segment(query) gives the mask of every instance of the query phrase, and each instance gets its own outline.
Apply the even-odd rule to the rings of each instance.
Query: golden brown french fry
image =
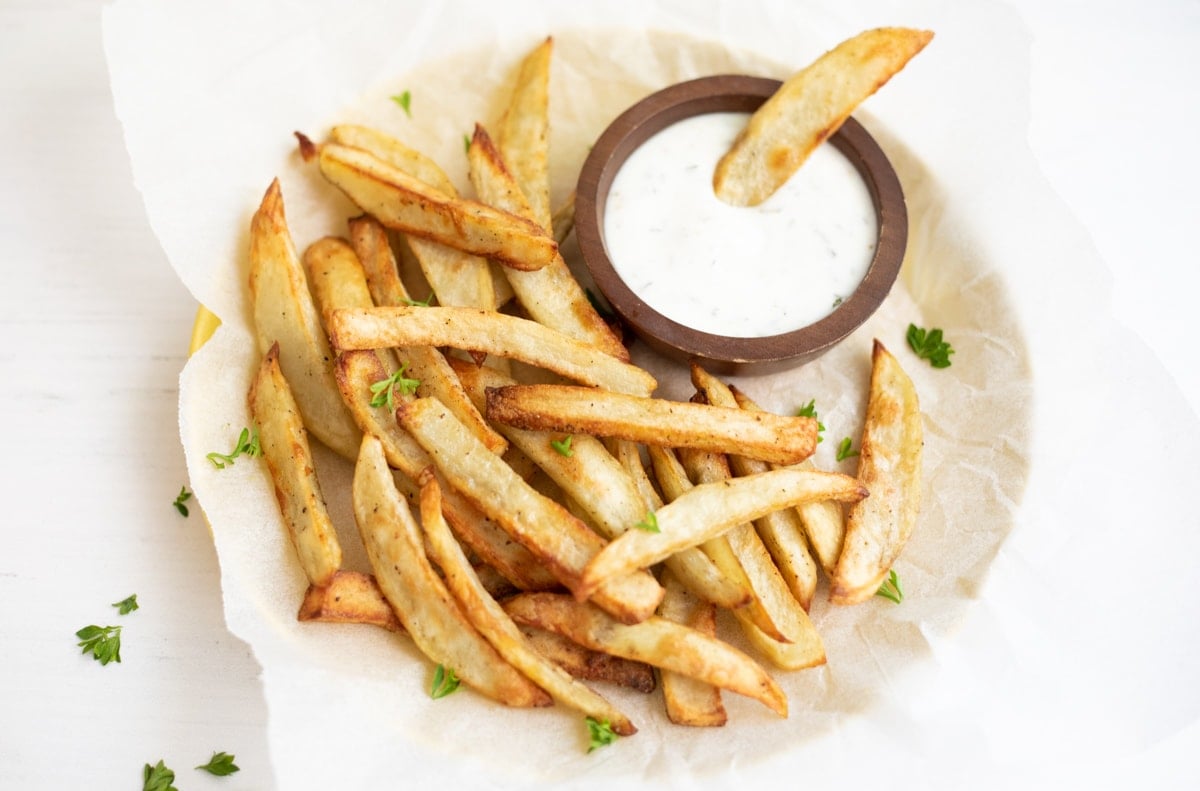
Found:
[[[526,429],[611,437],[667,447],[690,447],[719,452],[730,452],[785,464],[796,463],[811,455],[816,445],[816,421],[806,417],[787,417],[700,404],[654,399],[625,392],[607,392],[567,385],[519,385],[489,390],[486,416],[489,420]]]
[[[359,531],[379,587],[419,649],[432,661],[453,670],[465,684],[506,705],[522,707],[550,705],[549,696],[506,662],[470,623],[426,558],[420,531],[409,509],[396,490],[379,441],[365,435],[353,478],[352,499]]]
[[[677,724],[695,726],[721,726],[727,722],[727,714],[723,705],[719,687],[667,670],[661,670],[662,688],[668,719]],[[715,606],[692,595],[669,571],[661,578],[666,592],[658,613],[663,618],[694,629],[710,637],[716,638],[716,611]]]
[[[728,645],[695,629],[655,616],[636,624],[622,624],[591,603],[576,601],[566,594],[540,593],[523,593],[504,601],[504,608],[515,621],[558,632],[587,647],[654,665],[755,699],[782,716],[787,717],[787,698],[777,684],[754,660]]]
[[[517,626],[483,587],[459,545],[455,541],[442,515],[440,488],[431,473],[422,484],[420,506],[423,531],[428,541],[430,556],[441,569],[447,585],[471,622],[495,648],[502,657],[559,702],[601,721],[608,721],[615,732],[621,735],[633,735],[637,729],[626,715],[606,700],[529,646]]]
[[[514,268],[537,269],[551,262],[557,254],[557,244],[536,224],[473,201],[450,197],[364,151],[335,144],[326,144],[320,149],[319,163],[322,174],[365,212],[374,216],[387,227],[480,256],[488,256]]]
[[[417,399],[399,406],[396,417],[430,455],[449,483],[539,558],[566,587],[573,589],[578,585],[584,568],[600,551],[604,541],[562,506],[540,494],[491,453],[482,453],[478,442],[436,399]],[[615,577],[591,588],[597,604],[625,622],[638,622],[653,613],[662,597],[662,589],[650,574],[636,572]]]
[[[730,528],[725,534],[731,548],[748,579],[755,596],[774,628],[764,632],[745,610],[734,611],[748,637],[776,666],[790,671],[824,664],[826,659],[823,643],[807,612],[792,594],[759,535],[750,524],[743,523]],[[695,482],[717,484],[731,480],[732,475],[725,455],[683,448],[680,452],[681,461]]]
[[[756,625],[767,634],[778,640],[785,639],[751,589],[751,582],[725,534],[721,534],[704,541],[700,546],[724,579],[746,591],[746,597],[738,606],[730,609],[740,612],[743,617]],[[648,450],[657,480],[668,503],[676,499],[695,487],[673,449],[649,445]]]
[[[753,114],[745,129],[717,165],[713,181],[717,196],[725,202],[740,206],[757,205],[765,200],[795,172],[819,144],[834,134],[855,108],[884,84],[932,39],[932,32],[902,28],[881,28],[864,32],[842,43],[790,78]]]
[[[662,562],[692,594],[719,607],[735,609],[753,601],[753,595],[744,576],[727,576],[702,547],[681,550]],[[657,511],[664,503],[654,487],[642,462],[637,444],[624,440],[614,440],[617,459],[633,478],[649,511]]]
[[[594,308],[562,258],[559,254],[552,263],[530,273],[509,269],[505,273],[519,302],[532,319],[596,347],[617,358],[628,362],[629,353],[619,338]],[[534,212],[484,128],[477,124],[468,152],[471,180],[481,201],[496,208],[530,219],[536,219]]]
[[[432,346],[418,345],[395,349],[397,359],[405,365],[405,375],[420,382],[417,394],[437,397],[494,452],[503,453],[507,448],[507,443],[484,419],[463,389],[456,375],[440,351]],[[368,217],[361,217],[350,220],[351,244],[361,264],[367,287],[374,304],[391,305],[406,305],[407,295],[397,273],[396,262],[387,238],[386,230],[376,221]],[[343,307],[373,307],[372,303],[353,305],[342,302]]]
[[[612,683],[644,693],[653,692],[657,685],[653,668],[647,664],[589,649],[559,634],[530,626],[520,626],[521,631],[531,646],[573,676],[582,680]]]
[[[352,309],[335,311],[331,335],[335,347],[344,350],[418,345],[445,346],[518,360],[552,371],[575,381],[624,393],[647,395],[658,385],[651,375],[592,346],[530,320],[499,313],[465,308],[435,307],[379,307],[371,309]]]
[[[795,510],[813,553],[826,574],[832,575],[841,551],[845,529],[845,520],[842,503],[833,501],[802,503]],[[740,408],[754,411],[763,411],[750,397],[734,387],[730,387]],[[738,474],[746,474],[752,470],[743,458],[737,462],[745,467],[745,471],[738,470]],[[816,469],[810,459],[798,465],[805,469]]]
[[[517,184],[532,210],[529,217],[549,232],[551,228],[549,163],[549,92],[550,70],[553,40],[549,36],[520,63],[514,89],[506,109],[499,123],[498,145],[500,154],[511,170]]]
[[[252,220],[250,236],[250,271],[249,284],[256,335],[260,352],[264,354],[278,341],[280,348],[279,364],[290,385],[307,430],[334,451],[350,459],[355,457],[361,435],[342,403],[332,369],[333,356],[312,299],[304,272],[287,224],[279,182],[275,180],[271,184]]]
[[[910,536],[917,519],[921,494],[922,418],[916,392],[911,380],[881,342],[875,340],[867,409],[860,450],[858,476],[872,493],[868,500],[848,508],[843,549],[830,583],[830,600],[836,604],[853,604],[867,600],[875,594]]]
[[[786,509],[768,514],[755,521],[755,529],[772,558],[784,581],[804,610],[808,611],[817,583],[816,564],[808,550],[798,509]],[[708,404],[733,408],[741,408],[732,388],[694,363],[691,367],[691,380]],[[735,454],[729,454],[728,462],[733,473],[741,476],[764,472],[771,468],[768,463]],[[810,464],[809,459],[801,464]]]
[[[315,471],[306,432],[297,406],[279,363],[279,346],[275,343],[263,358],[248,394],[248,402],[253,421],[258,428],[260,448],[267,465],[281,513],[302,568],[310,583],[319,586],[328,585],[341,565],[342,553],[335,529],[329,517]]]
[[[393,632],[403,632],[404,628],[378,587],[372,575],[350,570],[338,570],[325,587],[310,585],[304,597],[297,617],[298,621],[315,621],[329,623],[353,623],[377,626]]]
[[[610,543],[589,563],[577,585],[571,589],[580,600],[588,598],[603,581],[624,576],[637,569],[649,567],[683,548],[696,546],[727,531],[733,526],[752,521],[766,513],[816,499],[857,500],[866,496],[866,489],[854,478],[841,474],[781,468],[757,475],[698,485],[661,509],[654,516],[658,532],[641,529],[628,531]]]

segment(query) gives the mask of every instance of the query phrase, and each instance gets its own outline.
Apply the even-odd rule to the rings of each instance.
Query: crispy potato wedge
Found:
[[[518,301],[532,319],[577,339],[590,344],[621,360],[629,361],[629,353],[619,338],[594,308],[560,255],[551,264],[534,271],[526,272],[510,269],[506,273]],[[534,210],[526,200],[520,186],[506,167],[506,163],[482,126],[477,124],[468,153],[471,180],[481,201],[496,208],[530,219],[535,219]]]
[[[718,452],[730,452],[785,464],[793,464],[811,455],[816,446],[816,421],[806,417],[788,417],[699,404],[654,399],[625,392],[608,392],[568,385],[520,385],[489,390],[486,415],[489,420],[526,429],[611,437],[667,447],[691,447]]]
[[[447,585],[471,622],[495,648],[501,656],[560,703],[602,721],[608,721],[616,733],[627,736],[636,733],[636,728],[626,715],[605,699],[533,649],[511,619],[483,587],[466,557],[452,535],[442,515],[441,492],[435,477],[430,473],[422,483],[420,499],[420,514],[431,557],[441,569]]]
[[[430,240],[479,256],[488,256],[514,268],[537,269],[551,262],[558,253],[557,243],[536,224],[473,201],[450,197],[365,151],[336,144],[327,144],[321,147],[318,161],[323,175],[364,211],[374,216],[387,227]]]
[[[419,529],[407,505],[397,493],[379,440],[365,435],[353,478],[352,499],[359,530],[379,587],[419,649],[429,660],[452,669],[464,683],[490,698],[510,706],[521,707],[550,705],[550,697],[504,660],[467,619],[427,559]]]
[[[797,509],[784,509],[761,517],[753,523],[758,534],[791,592],[807,612],[817,585],[817,569],[804,537],[803,527]],[[730,387],[694,363],[691,367],[691,379],[707,403],[719,406],[742,408]],[[728,457],[730,469],[735,474],[741,476],[764,472],[772,467],[767,463],[731,453]],[[801,464],[810,464],[810,459]]]
[[[857,500],[866,496],[867,490],[854,478],[842,474],[799,470],[786,467],[752,476],[698,485],[666,505],[655,514],[658,533],[641,529],[628,531],[610,543],[588,563],[579,582],[571,589],[580,600],[585,600],[606,580],[622,577],[637,569],[650,566],[684,548],[698,545],[711,538],[721,535],[736,525],[751,521],[771,511],[794,507],[797,503],[816,499]]]
[[[437,397],[494,452],[503,453],[507,448],[507,443],[485,420],[462,388],[457,376],[441,352],[435,347],[424,345],[401,347],[395,350],[397,359],[406,366],[406,376],[419,380],[417,395]],[[399,278],[395,258],[388,241],[386,230],[375,220],[365,216],[349,220],[351,244],[359,259],[373,303],[385,306],[408,305],[407,293]],[[373,307],[370,303],[358,307]]]
[[[836,604],[853,604],[867,600],[875,594],[910,536],[916,522],[920,504],[923,427],[917,395],[912,381],[882,343],[876,340],[873,349],[868,401],[860,451],[858,475],[871,494],[868,500],[848,507],[843,549],[830,583],[830,600]]]
[[[717,165],[713,180],[716,196],[729,204],[740,206],[758,205],[769,197],[796,171],[819,144],[834,134],[856,107],[884,84],[932,39],[933,34],[928,31],[892,27],[866,31],[842,43],[790,78],[752,115],[745,129]]]
[[[489,311],[447,307],[379,307],[371,309],[344,310],[335,312],[331,333],[334,345],[339,349],[361,349],[420,345],[445,346],[518,360],[552,371],[575,381],[624,393],[648,395],[658,386],[653,377],[641,369],[605,353],[597,348],[530,320]]]
[[[302,568],[310,583],[319,586],[328,586],[342,563],[342,553],[335,529],[330,519],[315,471],[306,432],[298,408],[279,362],[279,347],[276,342],[267,352],[252,383],[248,396],[249,407],[254,423],[258,426],[260,446],[270,474],[281,513]]]
[[[486,259],[436,242],[414,236],[406,240],[425,279],[436,293],[440,304],[494,309],[498,304],[490,267]],[[351,125],[338,125],[331,130],[330,138],[333,142],[365,151],[392,166],[425,183],[446,196],[458,198],[457,190],[441,168],[431,159],[394,138],[370,127]],[[405,304],[400,302],[380,302],[376,304]]]
[[[249,284],[256,335],[260,352],[264,354],[278,341],[280,348],[279,364],[290,385],[307,430],[328,447],[349,459],[355,458],[361,435],[342,403],[334,378],[332,367],[333,356],[312,299],[301,263],[288,228],[279,183],[276,179],[271,184],[252,220],[250,236],[250,271]]]
[[[498,145],[499,153],[513,174],[516,183],[532,210],[529,217],[549,232],[552,227],[550,203],[549,154],[549,91],[551,56],[553,49],[553,39],[549,37],[527,55],[519,67],[513,92],[499,124]]]
[[[297,617],[298,621],[315,621],[329,623],[352,623],[378,626],[393,632],[405,632],[404,628],[380,590],[372,575],[350,570],[340,570],[333,575],[327,586],[322,587],[310,585],[304,597]]]
[[[478,441],[436,399],[418,399],[401,405],[396,412],[398,420],[428,452],[450,484],[538,557],[567,588],[573,589],[579,584],[582,572],[603,546],[604,541],[562,506],[540,494],[491,453],[483,453]],[[614,577],[592,588],[597,604],[624,622],[637,622],[653,614],[662,596],[662,589],[649,573],[635,571],[629,574]]]
[[[587,648],[559,634],[535,627],[523,625],[519,627],[531,646],[573,676],[582,680],[612,683],[643,693],[653,692],[658,685],[653,668],[649,665]]]
[[[842,503],[834,501],[802,503],[795,510],[809,545],[818,562],[827,575],[832,575],[841,551],[845,530],[845,517]],[[794,549],[794,542],[787,538],[788,543],[793,545],[791,549],[781,545],[785,538],[778,536],[780,542],[779,553],[794,552],[797,580],[795,584],[804,588],[808,587],[807,581],[802,580],[802,575],[807,574],[801,567],[808,564]],[[753,411],[763,410],[745,394],[731,386],[734,397],[741,408]],[[735,470],[739,475],[750,474],[754,465],[742,457],[738,457],[735,462]],[[798,465],[805,469],[816,469],[809,459]],[[785,562],[777,559],[782,571]],[[776,554],[776,549],[772,548],[772,555]]]
[[[745,609],[734,612],[750,640],[778,667],[789,670],[796,670],[824,664],[826,659],[823,643],[815,627],[798,599],[793,595],[764,543],[750,523],[742,523],[731,528],[725,534],[732,550],[748,579],[755,596],[774,628],[766,631],[759,628],[756,618],[751,618]],[[725,455],[683,448],[680,453],[682,463],[696,483],[720,483],[731,478],[732,474]]]
[[[663,694],[667,715],[671,722],[682,725],[711,727],[727,724],[727,714],[722,701],[719,687],[664,669],[661,673]],[[716,607],[692,595],[669,571],[662,578],[665,594],[658,613],[661,617],[696,630],[710,637],[716,638]]]
[[[556,631],[589,648],[651,664],[755,699],[782,716],[787,717],[787,698],[777,684],[754,660],[728,645],[695,629],[655,616],[636,624],[622,624],[591,603],[574,601],[569,595],[546,593],[523,593],[504,601],[504,608],[516,622]]]

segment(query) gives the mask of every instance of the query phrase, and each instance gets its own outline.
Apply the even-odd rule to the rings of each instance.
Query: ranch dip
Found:
[[[681,324],[710,333],[734,337],[764,337],[798,329],[822,319],[854,291],[865,275],[877,245],[877,220],[869,190],[855,167],[832,145],[820,145],[797,172],[774,195],[756,207],[733,207],[717,199],[711,186],[714,168],[749,118],[747,113],[721,112],[688,117],[656,133],[627,158],[613,181],[605,206],[604,237],[609,257],[624,283],[653,309]]]

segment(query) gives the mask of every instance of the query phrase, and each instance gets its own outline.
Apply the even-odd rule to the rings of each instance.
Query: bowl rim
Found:
[[[890,291],[898,275],[907,245],[908,220],[904,196],[898,177],[882,148],[858,121],[849,116],[828,140],[851,162],[867,186],[876,212],[878,237],[874,255],[859,286],[827,316],[807,326],[776,335],[752,337],[731,337],[698,330],[666,317],[645,303],[620,277],[609,258],[603,235],[605,204],[611,183],[627,157],[654,133],[685,118],[710,112],[733,111],[753,112],[783,84],[777,79],[726,73],[684,81],[650,94],[619,115],[602,133],[583,164],[577,183],[575,229],[577,241],[592,280],[614,309],[649,346],[672,357],[700,361],[721,372],[756,373],[786,369],[814,359],[849,335],[872,315]]]

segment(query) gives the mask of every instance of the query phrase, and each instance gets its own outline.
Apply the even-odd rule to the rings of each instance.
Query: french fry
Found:
[[[322,174],[365,212],[374,216],[387,227],[449,246],[479,256],[491,257],[513,268],[537,269],[551,262],[557,254],[557,244],[536,224],[473,201],[450,197],[364,151],[336,144],[327,144],[321,147],[318,161]]]
[[[651,375],[596,348],[536,322],[500,313],[463,308],[435,307],[379,307],[371,309],[351,309],[335,311],[330,335],[337,349],[368,349],[411,345],[445,346],[518,360],[552,371],[575,381],[624,393],[647,395],[658,385]]]
[[[715,192],[722,201],[738,206],[752,206],[763,202],[796,171],[819,144],[834,134],[856,107],[884,84],[932,39],[932,32],[902,28],[881,28],[864,32],[842,43],[790,78],[752,115],[745,129],[718,163],[713,180]]]
[[[468,620],[426,558],[421,535],[408,506],[397,493],[378,439],[365,435],[353,478],[352,499],[359,530],[379,587],[419,649],[433,662],[452,669],[464,683],[490,698],[510,706],[521,707],[550,705],[550,697],[505,661]]]
[[[807,612],[817,585],[816,564],[808,550],[798,509],[787,509],[764,515],[754,523],[758,534],[791,592]],[[694,363],[691,367],[691,379],[707,403],[719,406],[742,408],[730,387]],[[763,472],[771,468],[768,463],[731,453],[727,460],[733,473],[742,476]],[[810,464],[810,459],[801,464]]]
[[[520,629],[531,646],[575,677],[582,680],[612,683],[643,693],[653,692],[657,684],[653,668],[649,665],[587,648],[559,634],[523,624]]]
[[[499,124],[498,148],[504,162],[508,164],[517,185],[532,209],[528,217],[550,232],[551,228],[549,161],[549,83],[553,39],[548,37],[520,63],[514,90]]]
[[[329,517],[314,468],[306,431],[298,408],[279,362],[279,347],[276,342],[268,351],[260,365],[248,395],[248,405],[259,434],[259,440],[284,522],[302,568],[310,583],[319,586],[329,585],[342,563],[342,553],[335,529]]]
[[[682,549],[700,544],[727,531],[733,526],[754,520],[766,513],[816,499],[857,500],[866,496],[867,490],[854,478],[841,474],[782,468],[757,475],[698,485],[655,513],[658,531],[629,530],[603,548],[588,564],[573,592],[581,600],[585,600],[606,580],[622,577],[637,569],[648,567]]]
[[[489,426],[463,389],[456,375],[443,355],[437,348],[427,345],[404,346],[395,350],[398,360],[405,364],[408,376],[419,381],[417,394],[437,397],[494,452],[503,453],[507,448],[507,442]],[[373,303],[385,306],[395,306],[408,304],[408,296],[398,276],[395,259],[388,241],[386,231],[377,221],[365,216],[349,220],[351,244],[360,262]]]
[[[271,184],[252,220],[250,235],[250,271],[249,284],[256,335],[260,353],[265,354],[278,342],[280,349],[279,364],[290,386],[307,430],[324,444],[346,458],[355,458],[361,435],[342,403],[332,371],[333,356],[312,299],[304,272],[287,224],[279,182],[275,180]]]
[[[872,493],[868,501],[850,506],[847,513],[845,538],[842,552],[830,583],[830,600],[836,604],[853,604],[867,600],[876,593],[911,534],[916,522],[920,502],[923,435],[922,418],[916,392],[911,380],[881,342],[874,342],[867,409],[860,449],[858,476]]]
[[[833,501],[802,503],[795,510],[816,560],[827,575],[832,575],[841,551],[845,530],[845,520],[842,503]],[[740,408],[754,411],[763,411],[754,401],[735,387],[730,387]],[[737,463],[743,466],[743,470],[737,470],[738,474],[747,474],[754,471],[744,458],[740,458]],[[809,459],[799,465],[806,469],[816,469]],[[805,562],[801,559],[798,565]],[[797,569],[798,577],[801,572]],[[798,580],[797,585],[803,584]]]
[[[664,700],[668,717],[672,723],[693,726],[723,726],[727,721],[727,714],[722,702],[719,687],[664,669],[661,673]],[[710,637],[716,638],[716,609],[713,605],[694,596],[669,571],[662,576],[665,594],[658,614],[666,619],[694,629]]]
[[[754,624],[762,632],[772,638],[781,641],[787,639],[776,625],[758,597],[754,594],[751,581],[732,546],[728,536],[724,533],[705,540],[700,546],[724,579],[746,591],[746,598],[741,604],[730,609],[738,613],[740,620]],[[678,499],[695,487],[674,450],[651,445],[649,451],[656,477],[668,502]]]
[[[591,603],[574,601],[569,595],[546,593],[523,593],[504,601],[504,608],[516,622],[556,631],[589,648],[651,664],[755,699],[783,717],[787,717],[787,698],[777,684],[754,660],[728,645],[699,631],[654,615],[638,624],[622,624]]]
[[[435,399],[416,399],[398,407],[397,418],[430,455],[449,483],[538,557],[568,589],[577,588],[584,569],[602,548],[603,541],[561,505],[539,494],[493,454],[480,452],[479,442]],[[614,577],[591,588],[597,604],[624,622],[638,622],[653,613],[662,597],[662,590],[651,574],[635,571],[629,574]]]
[[[633,735],[637,729],[626,715],[606,700],[529,646],[512,620],[483,587],[459,545],[455,541],[442,515],[440,488],[431,473],[422,484],[420,500],[420,514],[431,557],[441,569],[447,585],[471,622],[495,648],[502,657],[559,702],[601,721],[608,721],[615,732],[621,735]]]
[[[535,271],[525,272],[509,269],[505,273],[519,302],[534,320],[601,349],[620,360],[629,361],[629,353],[619,338],[594,308],[560,255],[550,264]],[[471,180],[481,201],[496,208],[530,219],[535,219],[533,210],[483,127],[477,124],[468,152]]]
[[[302,601],[296,620],[332,623],[353,623],[377,626],[393,632],[404,632],[404,628],[378,587],[373,576],[359,572],[342,569],[336,572],[325,587],[310,585]]]
[[[805,609],[792,593],[759,535],[751,524],[743,523],[730,528],[725,534],[732,550],[750,582],[750,586],[763,611],[769,617],[774,629],[764,632],[745,610],[734,611],[750,640],[778,667],[789,670],[796,670],[824,664],[826,659],[823,643]],[[680,452],[682,462],[695,482],[717,484],[731,479],[732,475],[725,455],[687,449]]]
[[[567,385],[519,385],[489,390],[486,415],[489,420],[526,429],[611,437],[667,447],[690,447],[719,452],[730,452],[785,464],[793,464],[811,455],[816,446],[816,421],[806,417],[787,417],[707,405],[655,399],[626,392],[607,392]]]

